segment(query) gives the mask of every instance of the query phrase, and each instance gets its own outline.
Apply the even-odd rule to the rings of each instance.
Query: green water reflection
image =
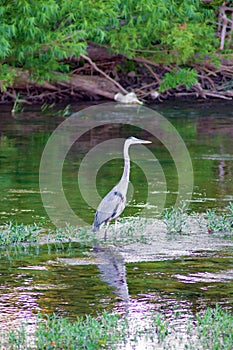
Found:
[[[170,304],[173,300],[174,304],[184,304],[185,309],[189,305],[195,312],[203,308],[217,303],[225,305],[231,305],[233,301],[233,262],[232,255],[224,254],[222,256],[198,257],[197,258],[185,257],[175,260],[171,260],[159,262],[134,264],[130,265],[127,270],[129,289],[133,291],[133,295],[140,299],[148,299],[165,309],[167,303]]]
[[[171,102],[164,105],[158,105],[153,107],[172,123],[185,141],[191,156],[194,170],[194,191],[191,206],[195,211],[203,211],[207,208],[216,208],[223,209],[232,198],[233,186],[232,176],[233,172],[232,161],[233,157],[232,150],[233,119],[232,104],[222,103],[204,103],[196,104]],[[18,222],[31,223],[47,216],[43,207],[39,191],[38,178],[38,169],[43,149],[53,130],[61,123],[63,119],[48,117],[44,117],[39,111],[27,111],[15,119],[6,111],[1,113],[0,118],[0,181],[1,199],[0,204],[1,222],[12,220],[17,220]],[[147,135],[135,127],[127,125],[112,124],[104,127],[103,130],[85,134],[77,146],[71,149],[64,164],[63,175],[63,186],[68,201],[73,210],[81,215],[86,222],[91,223],[94,215],[94,208],[89,207],[82,198],[77,183],[78,168],[85,154],[91,149],[92,145],[109,138],[135,136],[146,137]],[[158,141],[154,139],[150,149],[158,159],[166,178],[167,191],[166,196],[166,206],[173,205],[177,194],[177,173],[172,159],[164,146]],[[98,190],[101,195],[105,194],[118,180],[122,171],[122,159],[114,159],[103,166],[98,173],[97,180]],[[137,165],[132,164],[131,180],[136,190],[132,201],[123,215],[134,215],[138,213],[138,204],[145,203],[147,196],[147,188],[143,173]],[[151,216],[156,215],[156,208],[151,208]],[[77,106],[73,106],[73,111],[77,110]],[[156,186],[152,189],[156,191]]]
[[[105,253],[106,263],[99,264],[98,255],[86,249],[84,253],[76,243],[59,245],[45,245],[38,247],[28,247],[16,253],[12,251],[1,253],[0,284],[0,323],[4,328],[11,321],[21,320],[27,318],[32,320],[39,311],[48,314],[54,313],[71,318],[75,318],[79,315],[91,314],[96,315],[104,310],[114,310],[121,313],[127,310],[132,314],[139,314],[152,309],[162,312],[173,319],[175,311],[182,310],[181,318],[188,314],[194,314],[205,307],[220,304],[225,307],[232,305],[233,297],[233,257],[232,252],[208,253],[203,252],[199,257],[190,257],[186,256],[176,259],[152,262],[145,262],[125,263],[113,252]],[[117,271],[124,265],[126,269],[125,287],[123,281],[110,276],[112,262],[118,265]],[[104,278],[104,270],[109,274],[109,278]],[[123,294],[121,288],[126,288]],[[116,282],[120,287],[116,289]]]
[[[65,316],[74,317],[88,313],[96,314],[98,310],[109,309],[111,297],[111,288],[99,279],[97,266],[93,264],[69,266],[64,264],[59,260],[65,257],[70,259],[74,258],[82,257],[83,255],[78,245],[72,244],[72,248],[68,245],[53,245],[37,247],[27,247],[24,252],[20,251],[15,252],[13,251],[6,252],[1,257],[0,280],[0,324],[5,325],[9,323],[9,318],[13,321],[26,318],[31,319],[40,311],[49,314],[55,312],[60,315]]]

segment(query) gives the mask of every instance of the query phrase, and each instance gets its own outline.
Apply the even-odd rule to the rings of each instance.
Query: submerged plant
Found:
[[[227,310],[223,310],[218,304],[215,309],[207,308],[204,313],[197,314],[197,329],[199,341],[202,349],[207,350],[211,349],[222,350],[232,350],[233,344],[233,315]]]
[[[232,233],[233,227],[233,205],[230,201],[228,208],[227,206],[228,211],[221,214],[217,214],[216,211],[212,210],[207,210],[205,216],[206,220],[206,224],[208,232],[209,233]]]
[[[119,343],[122,338],[126,336],[123,325],[120,321],[120,317],[117,315],[105,312],[97,318],[88,315],[84,317],[79,317],[76,321],[71,322],[66,318],[60,318],[54,315],[52,317],[46,316],[45,323],[42,318],[37,325],[36,334],[36,344],[38,349],[51,349],[51,344],[53,348],[66,349],[86,349],[115,348],[116,344]]]
[[[104,311],[103,314],[96,317],[89,315],[82,317],[78,317],[73,321],[53,314],[52,316],[39,314],[37,318],[33,332],[27,323],[23,324],[18,328],[7,331],[0,331],[0,347],[7,350],[22,349],[26,350],[33,349],[38,350],[42,349],[46,350],[59,349],[68,350],[125,349],[129,344],[129,348],[136,348],[137,344],[143,339],[143,345],[147,348],[172,350],[176,347],[188,350],[232,350],[233,338],[233,316],[231,312],[223,309],[218,305],[214,308],[210,308],[198,313],[187,322],[187,328],[184,328],[179,337],[179,333],[174,325],[169,325],[164,314],[152,311],[146,314],[142,320],[133,322],[125,316],[121,316],[117,314]]]
[[[142,243],[149,243],[151,238],[147,236],[149,235],[145,232],[147,222],[147,218],[131,217],[126,217],[124,218],[120,218],[117,224],[116,233],[116,238],[115,243],[118,244],[127,244],[139,242]],[[110,229],[111,235],[112,237],[114,234],[114,229],[115,231],[114,225],[111,225]]]
[[[20,95],[17,95],[14,102],[11,112],[13,114],[23,112],[24,109],[22,105],[23,101],[24,100],[20,99]]]
[[[38,224],[34,223],[33,225],[29,225],[19,224],[16,222],[10,221],[9,223],[5,223],[4,225],[0,227],[0,245],[8,246],[11,245],[16,245],[21,243],[36,242],[38,241],[38,237],[41,231],[42,227]]]
[[[93,235],[88,228],[83,227],[79,227],[73,226],[68,223],[66,223],[64,227],[59,227],[54,230],[54,231],[50,230],[48,231],[47,240],[48,243],[53,242],[60,242],[65,243],[73,241],[76,241],[83,245],[87,246],[92,245],[93,241],[94,243],[94,239]]]
[[[186,228],[187,224],[187,211],[185,207],[185,205],[182,206],[177,208],[173,208],[165,209],[164,213],[163,214],[163,220],[166,226],[166,229],[168,233],[180,233]]]

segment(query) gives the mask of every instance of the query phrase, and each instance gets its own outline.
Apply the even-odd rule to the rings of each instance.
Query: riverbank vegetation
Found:
[[[139,322],[134,322],[133,327],[131,319],[127,319],[127,315],[120,317],[119,315],[106,312],[96,318],[91,316],[79,317],[73,322],[66,318],[55,316],[39,316],[35,325],[35,330],[32,331],[32,325],[28,326],[26,323],[9,331],[0,332],[0,342],[1,348],[14,350],[15,349],[65,349],[83,349],[87,350],[100,349],[116,349],[135,348],[138,344],[143,345],[147,348],[156,347],[160,349],[174,349],[174,343],[180,348],[189,350],[208,349],[228,350],[232,349],[233,335],[233,315],[227,310],[223,309],[217,305],[214,309],[208,308],[204,311],[191,316],[186,321],[182,331],[178,330],[176,322],[179,320],[179,313],[177,313],[177,320],[170,322],[166,320],[166,316],[161,313],[156,313],[151,311],[148,315],[144,315],[144,319]]]
[[[53,102],[71,98],[80,99],[113,98],[118,93],[126,94],[133,90],[141,100],[165,99],[172,97],[196,96],[229,99],[233,97],[232,77],[233,73],[233,9],[231,1],[211,0],[148,1],[142,0],[112,1],[67,1],[43,0],[30,2],[25,0],[15,2],[1,1],[0,6],[0,71],[1,103],[14,102],[22,103]]]
[[[188,235],[201,233],[202,234],[211,234],[228,239],[233,239],[233,204],[230,202],[225,211],[219,214],[214,210],[208,209],[205,213],[201,214],[193,212],[189,213],[186,207],[182,206],[177,208],[165,209],[160,219],[134,218],[120,218],[118,224],[118,234],[114,239],[114,225],[110,225],[109,230],[109,238],[108,243],[123,246],[134,243],[142,243],[149,244],[157,236],[152,234],[154,226],[160,231],[169,234],[181,234]],[[58,243],[78,242],[82,245],[91,247],[96,244],[104,244],[103,235],[102,231],[98,234],[94,235],[88,227],[75,227],[67,223],[64,227],[60,227],[52,229],[47,227],[43,222],[27,225],[11,221],[0,226],[0,247],[10,247],[19,246],[25,243],[31,244]]]

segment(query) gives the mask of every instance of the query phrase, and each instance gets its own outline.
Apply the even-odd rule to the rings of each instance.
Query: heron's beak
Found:
[[[146,140],[140,140],[139,138],[139,141],[138,139],[139,143],[144,144],[149,144],[153,142]]]

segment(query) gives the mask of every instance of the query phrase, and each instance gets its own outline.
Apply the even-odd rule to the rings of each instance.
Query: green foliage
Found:
[[[183,231],[187,224],[187,216],[188,218],[187,211],[184,204],[180,207],[176,208],[168,208],[164,210],[163,215],[163,220],[166,226],[167,233],[180,233]]]
[[[1,35],[0,46],[0,60],[5,66],[12,67],[21,67],[29,70],[32,78],[52,79],[52,71],[59,71],[66,72],[67,68],[65,64],[59,61],[75,55],[78,55],[85,50],[86,45],[85,40],[85,33],[77,28],[75,14],[72,18],[68,18],[72,10],[71,2],[68,2],[69,6],[68,13],[67,2],[62,6],[63,1],[46,0],[32,1],[20,0],[15,2],[3,1],[0,2],[0,31]],[[1,74],[0,79],[4,77]]]
[[[191,21],[188,23],[184,22],[183,26],[178,24],[171,29],[170,33],[163,38],[163,43],[167,44],[169,48],[172,48],[174,60],[178,64],[183,64],[188,62],[192,60],[197,60],[197,58],[203,58],[207,55],[210,55],[213,51],[217,44],[217,42],[213,28],[205,23]]]
[[[12,85],[15,77],[16,77],[17,73],[15,69],[10,69],[9,71],[9,67],[8,65],[4,63],[0,63],[0,90],[2,91],[6,90],[6,89],[8,85]],[[1,52],[1,47],[0,50]]]
[[[121,340],[121,336],[125,337],[122,322],[120,324],[120,318],[116,315],[105,312],[98,319],[90,316],[82,317],[78,318],[73,324],[67,318],[59,318],[55,315],[52,317],[47,316],[46,321],[44,322],[39,322],[36,333],[36,343],[38,349],[51,349],[51,344],[53,344],[53,348],[72,349],[87,349],[116,348],[116,344]]]
[[[194,58],[194,54],[203,55],[207,55],[215,49],[216,41],[214,34],[214,29],[209,23],[215,16],[213,10],[202,7],[199,1],[195,0],[168,1],[162,0],[155,1],[135,0],[128,0],[119,6],[118,15],[117,17],[119,22],[117,26],[110,31],[106,37],[109,41],[111,47],[132,57],[137,51],[152,50],[166,50],[170,58],[170,62],[185,63]]]
[[[197,74],[198,74],[196,70],[187,68],[182,68],[176,71],[172,71],[165,74],[164,78],[165,79],[161,82],[159,91],[163,92],[169,89],[174,88],[182,84],[189,88],[194,84],[197,83]]]
[[[58,0],[42,0],[32,1],[24,0],[12,1],[0,0],[0,77],[2,89],[13,83],[13,79],[17,72],[16,67],[29,71],[31,79],[44,80],[51,80],[55,77],[54,72],[66,73],[70,71],[66,60],[74,56],[78,56],[86,51],[88,41],[106,45],[116,52],[122,53],[132,57],[145,51],[166,52],[170,62],[185,64],[193,60],[200,60],[214,52],[216,43],[213,26],[209,24],[215,16],[214,9],[206,7],[198,0],[181,0],[177,1],[169,0],[148,1],[142,0],[111,1],[75,0],[62,1]]]
[[[20,326],[13,329],[0,331],[0,343],[1,349],[23,349],[27,350],[32,349],[42,349],[46,350],[59,349],[69,350],[76,349],[84,350],[105,349],[118,349],[129,348],[137,348],[137,344],[144,344],[146,348],[158,348],[170,350],[176,348],[180,348],[190,350],[197,349],[208,350],[212,349],[225,350],[231,350],[233,339],[233,314],[217,305],[215,308],[207,308],[186,320],[187,328],[185,328],[182,315],[182,310],[179,317],[175,317],[183,323],[181,329],[167,320],[165,315],[157,312],[145,313],[144,317],[139,320],[135,319],[133,323],[126,317],[104,311],[102,315],[95,317],[88,315],[84,317],[78,317],[73,322],[66,318],[53,315],[52,316],[39,314],[37,320],[33,333],[28,332],[28,324],[23,322]]]
[[[207,228],[209,233],[225,233],[232,234],[233,228],[233,204],[230,202],[227,208],[228,211],[221,214],[217,214],[214,210],[207,210],[206,213]]]
[[[11,221],[11,222],[7,223],[3,226],[0,227],[0,246],[4,245],[5,246],[14,245],[31,242],[37,242],[39,233],[40,233],[41,227],[41,226],[36,224],[30,225],[26,225],[15,223]]]
[[[139,342],[142,336],[150,342],[164,342],[168,334],[168,329],[169,325],[163,314],[157,313],[156,314],[150,313],[146,315],[145,322],[137,323],[132,328],[126,317],[104,311],[102,315],[95,317],[88,315],[82,317],[78,317],[73,322],[66,318],[58,316],[54,314],[52,316],[39,314],[33,335],[27,333],[26,328],[27,324],[23,324],[19,327],[8,332],[4,332],[3,338],[0,331],[0,344],[1,348],[8,349],[60,349],[68,350],[77,349],[89,350],[100,349],[115,349],[124,348],[127,342],[132,344],[132,349]]]
[[[228,310],[224,310],[217,305],[215,309],[207,308],[204,314],[200,313],[197,316],[197,329],[198,333],[199,343],[202,349],[206,349],[231,350],[233,342],[233,316]]]

